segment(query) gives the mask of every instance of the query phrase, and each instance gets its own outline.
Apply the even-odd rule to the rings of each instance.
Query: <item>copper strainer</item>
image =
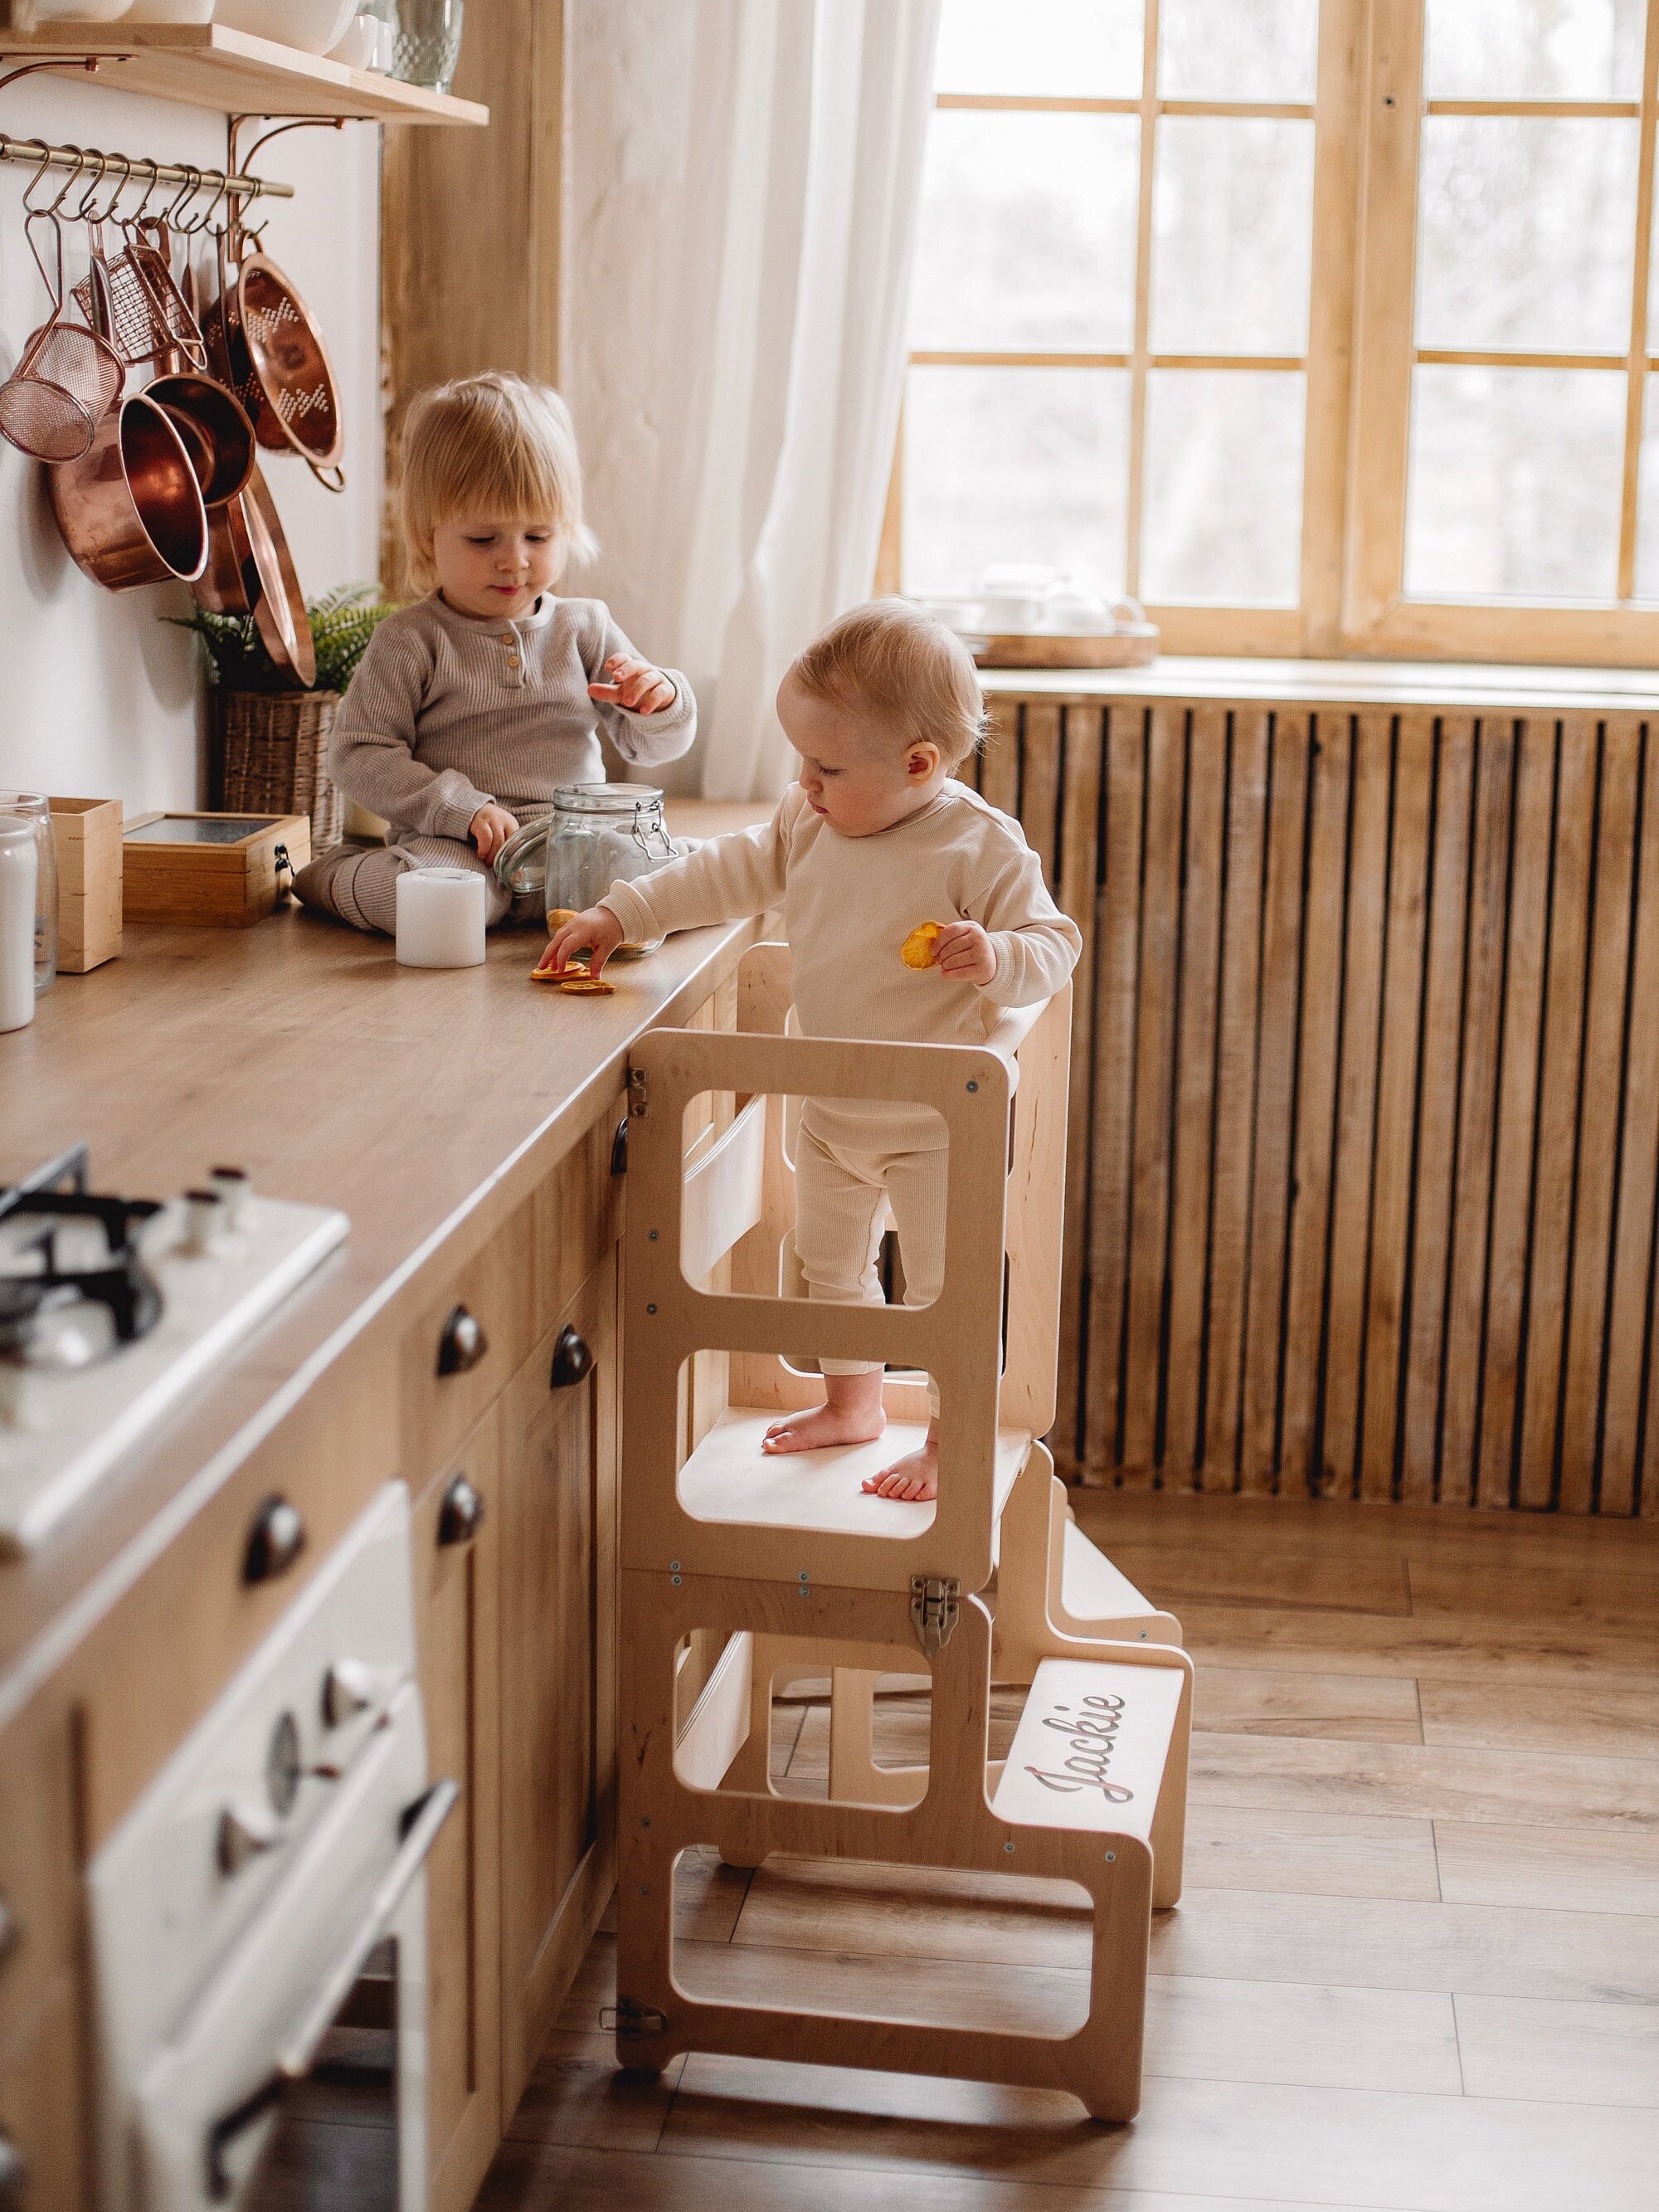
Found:
[[[345,477],[338,465],[343,445],[343,427],[335,379],[323,339],[306,305],[280,268],[260,252],[248,252],[246,234],[234,223],[218,233],[219,298],[204,319],[218,374],[229,384],[252,418],[259,444],[270,450],[297,452],[328,489],[343,490]]]
[[[62,223],[55,209],[29,210],[25,219],[27,240],[53,303],[49,319],[31,336],[11,376],[0,387],[0,434],[30,457],[52,463],[74,460],[89,451],[99,423],[120,393],[124,370],[115,354],[93,331],[67,317],[64,312]],[[37,242],[35,225],[51,225],[56,255],[51,270]]]

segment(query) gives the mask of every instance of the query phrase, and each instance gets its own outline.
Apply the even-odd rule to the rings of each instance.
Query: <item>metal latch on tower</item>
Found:
[[[602,2008],[599,2017],[601,2029],[625,2038],[665,2033],[669,2025],[667,2015],[659,2009],[645,2005],[629,1997],[619,1996],[617,2005]]]
[[[641,1118],[648,1112],[648,1078],[645,1069],[630,1066],[628,1072],[628,1100],[629,1115],[635,1118]]]
[[[957,1623],[960,1612],[960,1584],[958,1579],[918,1576],[911,1577],[911,1616],[921,1647],[927,1656],[936,1656],[947,1644]]]

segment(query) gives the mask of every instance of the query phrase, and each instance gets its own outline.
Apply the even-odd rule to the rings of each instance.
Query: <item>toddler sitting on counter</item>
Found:
[[[511,903],[489,865],[524,819],[550,811],[557,787],[604,780],[597,718],[626,761],[645,768],[680,757],[696,738],[696,702],[685,677],[641,660],[601,600],[555,597],[553,588],[570,554],[592,544],[583,522],[580,469],[569,414],[557,392],[512,376],[491,374],[459,380],[422,395],[412,406],[404,434],[402,509],[412,577],[429,595],[380,623],[343,701],[330,740],[329,770],[343,793],[389,823],[385,847],[334,846],[301,871],[294,887],[303,902],[367,931],[396,933],[395,880],[407,868],[465,866],[485,876],[487,921],[500,921]]]
[[[950,774],[979,744],[983,698],[970,654],[954,634],[903,600],[886,599],[848,612],[794,661],[778,691],[778,713],[801,769],[769,824],[708,842],[694,853],[636,880],[613,884],[604,900],[561,927],[540,965],[559,973],[576,951],[591,946],[594,975],[620,943],[763,913],[781,904],[799,1026],[805,1036],[981,1045],[1003,1009],[1037,1004],[1061,988],[1082,949],[1079,929],[1055,908],[1019,825]],[[927,1106],[840,1099],[805,1101],[796,1148],[796,1250],[811,1297],[848,1303],[882,1304],[876,1256],[888,1206],[896,1221],[908,1304],[931,1304],[943,1283],[947,1136],[941,1118]],[[824,1358],[825,1405],[773,1423],[763,1448],[778,1454],[875,1441],[885,1426],[879,1364]],[[930,1385],[933,1415],[925,1444],[866,1482],[865,1489],[902,1500],[937,1495],[938,1401]]]

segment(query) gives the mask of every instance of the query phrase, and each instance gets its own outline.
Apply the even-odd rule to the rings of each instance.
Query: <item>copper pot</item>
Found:
[[[210,611],[240,616],[252,615],[271,660],[307,689],[316,681],[314,644],[301,590],[281,520],[263,473],[255,464],[245,491],[210,513],[209,561],[194,589],[198,603]]]
[[[208,516],[185,443],[164,410],[143,393],[130,396],[104,416],[88,452],[76,459],[52,465],[48,473],[53,511],[71,556],[84,572],[106,587],[119,591],[175,578],[191,581],[203,573],[208,552]]]
[[[219,507],[246,489],[256,459],[253,428],[240,403],[228,388],[207,374],[176,370],[156,377],[144,389],[145,395],[165,410],[184,443],[207,507]]]

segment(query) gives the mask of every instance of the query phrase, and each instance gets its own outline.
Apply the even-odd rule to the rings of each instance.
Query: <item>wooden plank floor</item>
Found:
[[[1187,1896],[1155,1923],[1144,2108],[1131,2127],[1095,2124],[1064,2094],[699,2057],[676,2063],[659,2081],[619,2075],[597,2015],[613,1993],[612,1938],[599,1936],[484,2188],[480,2212],[1261,2212],[1344,2206],[1370,2212],[1654,2212],[1659,2176],[1659,1527],[1401,1508],[1078,1492],[1079,1518],[1152,1597],[1183,1618],[1200,1669]],[[682,1871],[678,1969],[690,1987],[759,1998],[804,1986],[932,2016],[1061,2026],[1081,2002],[1085,1944],[1077,1912],[1048,1885],[908,1874],[795,1861],[738,1875],[705,1858]],[[775,1708],[774,1767],[791,1791],[823,1790],[828,1734],[821,1704]],[[882,1757],[925,1757],[926,1702],[902,1693],[881,1699]]]

